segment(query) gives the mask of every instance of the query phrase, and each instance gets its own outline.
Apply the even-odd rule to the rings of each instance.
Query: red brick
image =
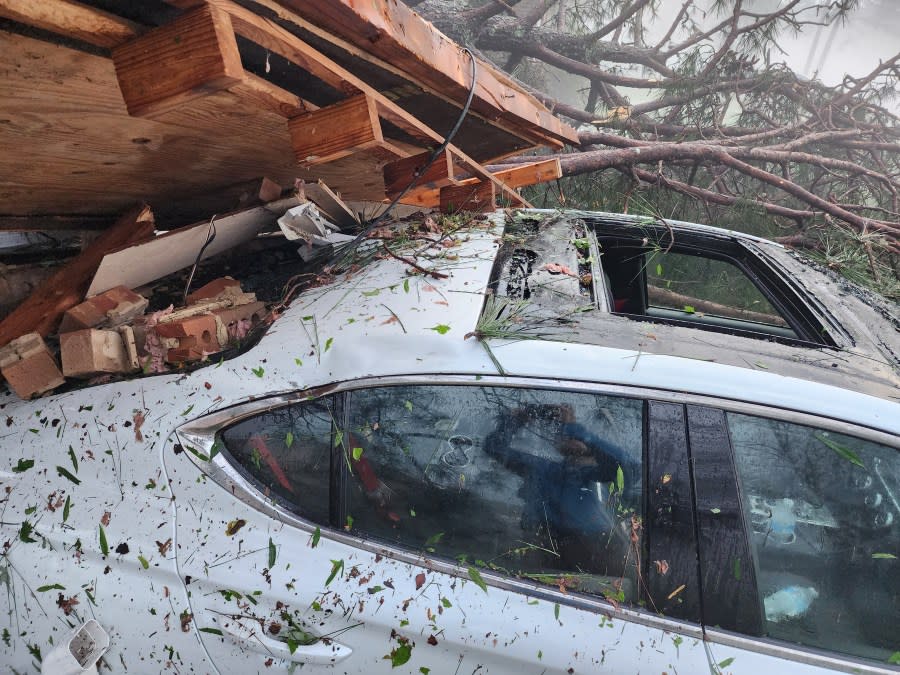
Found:
[[[64,333],[89,328],[112,326],[117,326],[126,323],[143,314],[148,304],[146,299],[124,286],[118,286],[86,300],[82,303],[66,311],[60,325],[59,332]]]
[[[230,277],[226,276],[214,280],[201,287],[187,296],[187,301],[188,305],[192,305],[207,301],[234,297],[242,294],[240,282]]]
[[[60,344],[63,374],[68,377],[87,377],[110,373],[129,373],[135,370],[130,359],[121,335],[116,331],[88,329],[61,334]]]
[[[54,358],[39,334],[31,333],[12,341],[0,351],[0,371],[10,387],[20,398],[27,399],[58,387],[64,383],[64,379]]]
[[[204,355],[221,351],[222,347],[217,338],[217,329],[215,317],[210,314],[204,314],[175,321],[157,324],[153,330],[162,338],[174,338],[178,340],[178,347],[169,349],[167,360],[175,363],[190,360],[200,360]]]
[[[256,325],[266,317],[266,307],[264,303],[258,301],[247,304],[221,309],[213,310],[213,314],[219,318],[228,330],[229,336],[233,336],[235,332],[235,325],[240,321],[249,321],[252,327]]]

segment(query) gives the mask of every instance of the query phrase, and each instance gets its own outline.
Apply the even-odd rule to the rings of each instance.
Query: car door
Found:
[[[723,670],[735,673],[756,673],[779,667],[795,672],[897,672],[900,661],[900,641],[896,628],[900,623],[900,505],[900,454],[896,437],[811,416],[761,409],[727,411],[692,404],[687,411],[699,530],[704,622],[712,659]]]
[[[704,671],[710,666],[701,639],[694,539],[658,538],[644,530],[646,521],[693,531],[684,438],[664,441],[679,406],[652,405],[638,397],[598,395],[579,386],[468,377],[431,382],[413,380],[364,382],[324,397],[277,399],[218,413],[180,429],[183,449],[176,473],[197,495],[178,509],[179,565],[192,590],[194,616],[212,660],[225,672],[278,672],[298,663],[359,673],[400,672],[587,672]],[[645,457],[667,441],[665,457],[649,466]],[[647,491],[648,475],[663,489]]]

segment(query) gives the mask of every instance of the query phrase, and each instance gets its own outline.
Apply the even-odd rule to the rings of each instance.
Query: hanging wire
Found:
[[[468,113],[475,93],[477,82],[477,60],[470,49],[463,47],[462,49],[469,57],[472,69],[471,74],[471,82],[467,99],[455,124],[442,143],[434,149],[426,162],[413,173],[413,177],[409,184],[398,194],[382,212],[371,221],[354,239],[341,249],[341,254],[335,265],[345,261],[356,249],[363,240],[379,225],[398,203],[418,182],[421,177],[434,162],[441,153],[445,151],[460,128]]]
[[[203,254],[208,247],[214,240],[216,236],[215,220],[218,214],[214,214],[209,223],[207,237],[206,241],[200,249],[192,267],[185,286],[182,305],[187,306],[187,296],[197,268],[202,258]]]

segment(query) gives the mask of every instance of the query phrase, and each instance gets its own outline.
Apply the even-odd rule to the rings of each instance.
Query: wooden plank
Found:
[[[507,167],[497,170],[492,170],[496,167],[488,167],[496,178],[512,188],[520,188],[562,178],[561,166],[558,158],[552,158],[543,161]],[[440,188],[429,187],[425,189],[415,189],[403,197],[400,203],[428,207],[436,207],[440,205]],[[478,183],[480,179],[472,177],[457,181],[459,185],[472,185]]]
[[[145,31],[142,26],[104,11],[69,0],[0,0],[0,16],[27,25],[43,30],[79,40],[103,48],[112,48],[136,37]]]
[[[245,72],[243,80],[228,90],[250,104],[261,109],[268,110],[282,117],[288,119],[317,110],[317,106],[270,82],[249,72]]]
[[[414,10],[395,0],[372,0],[365,2],[350,0],[277,0],[283,5],[325,30],[345,37],[361,49],[403,69],[416,79],[432,89],[444,92],[457,101],[464,101],[470,87],[471,67],[469,59],[459,46],[418,15]],[[501,118],[514,128],[526,129],[553,145],[579,143],[576,130],[560,121],[542,104],[520,86],[482,59],[478,65],[478,82],[472,108],[487,119]]]
[[[316,183],[302,183],[302,190],[306,198],[313,202],[336,224],[342,228],[351,228],[360,224],[356,215],[337,194],[332,191],[323,181],[320,180]]]
[[[129,113],[134,116],[149,117],[163,113],[188,101],[240,84],[245,78],[240,56],[228,14],[214,7],[203,6],[181,16],[171,23],[164,25],[114,49],[112,53],[120,88]]]
[[[404,190],[411,182],[416,177],[416,188],[438,188],[459,183],[454,176],[452,154],[444,151],[437,156],[432,164],[423,173],[422,169],[431,157],[432,152],[423,153],[386,164],[383,169],[386,195],[392,198]]]
[[[385,141],[374,103],[371,98],[363,94],[289,120],[288,127],[291,137],[291,144],[298,162],[304,165],[313,165],[333,161],[362,150],[367,150],[385,146]]]
[[[37,332],[45,337],[55,330],[64,312],[82,301],[98,266],[106,253],[113,249],[146,239],[153,234],[154,220],[149,206],[141,205],[130,210],[82,252],[46,280],[22,303],[0,323],[0,346],[5,345],[14,339],[31,332]]]
[[[449,186],[440,189],[440,210],[445,213],[454,213],[462,211],[481,212],[492,212],[496,210],[496,192],[495,185],[490,182],[479,182],[473,185]]]

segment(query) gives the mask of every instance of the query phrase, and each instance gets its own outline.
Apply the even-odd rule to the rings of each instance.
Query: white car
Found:
[[[896,308],[764,240],[708,227],[605,214],[522,211],[389,243],[394,251],[300,294],[257,344],[235,358],[190,371],[124,380],[23,402],[10,394],[0,398],[2,521],[0,660],[10,672],[81,672],[102,654],[101,671],[120,673],[315,673],[757,673],[898,672],[900,657],[900,347]]]

